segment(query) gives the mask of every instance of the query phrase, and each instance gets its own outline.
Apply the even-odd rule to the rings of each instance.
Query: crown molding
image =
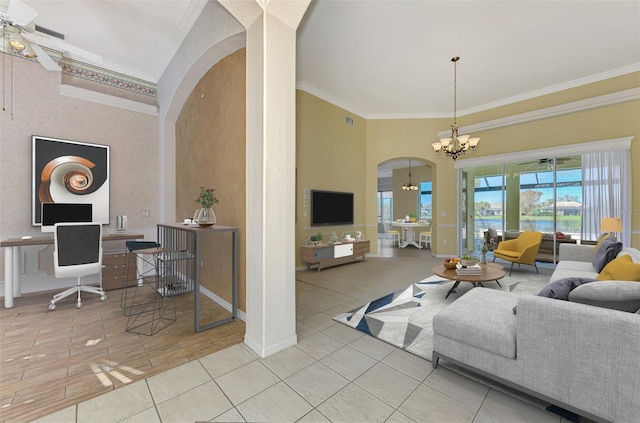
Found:
[[[582,78],[555,85],[538,90],[532,91],[521,95],[508,98],[489,103],[475,107],[469,108],[458,112],[458,116],[463,116],[492,109],[531,99],[558,92],[602,81],[631,73],[640,71],[640,63],[636,63],[628,66],[608,71]]]
[[[150,97],[157,98],[157,85],[152,82],[122,73],[117,72],[66,57],[60,52],[49,48],[40,46],[61,69],[63,74],[102,84],[115,88],[121,89]],[[10,54],[16,59],[27,60],[33,62],[38,62],[37,59],[26,58],[20,54],[12,50]]]
[[[604,95],[559,105],[514,115],[470,125],[459,128],[459,134],[465,134],[474,133],[539,120],[606,106],[640,99],[640,87],[630,89]],[[437,136],[442,137],[449,136],[451,130],[447,129],[439,132]]]
[[[602,81],[635,72],[640,72],[640,63],[636,63],[631,65],[592,75],[530,92],[466,109],[457,111],[457,116],[460,117],[492,109],[535,98],[569,89]],[[368,120],[397,119],[418,119],[453,118],[452,112],[401,113],[376,113],[368,114],[345,101],[327,94],[307,83],[296,83],[297,88],[344,109]]]
[[[352,114],[354,114],[359,117],[364,118],[365,114],[360,111],[354,106],[334,97],[328,95],[305,83],[300,82],[296,83],[296,88],[300,90],[308,93],[323,100],[343,109]]]

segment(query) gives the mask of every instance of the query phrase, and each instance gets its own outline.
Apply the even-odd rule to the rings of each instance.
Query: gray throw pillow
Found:
[[[592,260],[592,264],[597,272],[600,273],[605,266],[616,257],[618,253],[622,250],[622,243],[616,242],[612,235],[602,241],[595,252]]]
[[[596,279],[591,278],[569,277],[552,282],[545,286],[537,295],[544,297],[568,301],[569,299],[570,292],[583,284],[596,281]],[[514,314],[517,314],[517,305],[512,310]]]
[[[636,282],[620,281],[597,281],[597,282],[578,287],[570,292],[569,297],[569,301],[633,313],[640,309],[640,283]]]
[[[567,278],[561,279],[548,284],[537,294],[539,296],[568,301],[570,292],[583,284],[595,281],[595,279],[591,278],[569,277]]]

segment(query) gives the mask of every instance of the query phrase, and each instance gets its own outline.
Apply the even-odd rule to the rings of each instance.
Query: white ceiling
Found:
[[[453,55],[462,57],[458,63],[457,104],[458,116],[640,69],[640,0],[571,1],[507,0],[496,1],[364,0],[313,0],[298,30],[297,79],[299,87],[365,118],[451,117],[453,109]],[[157,81],[205,4],[205,0],[22,0],[40,13],[34,23],[67,35],[67,42],[103,56],[105,68],[153,82]],[[9,0],[0,0],[0,10],[5,11]]]
[[[359,0],[313,0],[298,30],[297,76],[298,86],[366,118],[387,117],[451,117],[453,108],[453,67],[450,58],[458,55],[458,115],[618,74],[640,69],[640,0],[613,1],[537,1],[503,0],[499,1]],[[205,4],[205,0],[22,0],[40,13],[34,23],[67,34],[67,42],[103,56],[106,68],[153,82],[157,81]],[[0,0],[0,10],[5,11],[10,0]]]

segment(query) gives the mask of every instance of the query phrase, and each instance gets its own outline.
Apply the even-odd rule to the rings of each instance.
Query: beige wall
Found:
[[[201,186],[215,189],[219,203],[213,206],[218,225],[235,227],[239,228],[239,308],[246,311],[246,273],[245,268],[246,246],[244,241],[246,224],[245,199],[245,155],[246,85],[245,81],[246,49],[241,49],[223,59],[207,72],[195,87],[186,101],[176,123],[176,215],[179,220],[192,217],[198,205],[195,200],[199,194]],[[202,236],[203,265],[200,282],[205,287],[231,304],[230,268],[231,238],[227,236]]]
[[[396,158],[414,158],[424,161],[430,167],[433,181],[433,214],[432,229],[435,253],[440,256],[457,254],[458,207],[457,200],[457,174],[451,159],[435,155],[430,144],[438,139],[438,133],[447,129],[451,123],[450,119],[426,119],[364,120],[356,118],[356,123],[366,125],[366,134],[351,132],[340,126],[348,112],[303,92],[298,91],[298,196],[306,184],[329,179],[336,190],[345,190],[344,180],[352,181],[360,178],[348,169],[337,169],[327,175],[325,167],[317,163],[341,155],[343,145],[361,146],[360,151],[354,151],[353,160],[359,161],[361,157],[367,157],[363,166],[366,181],[361,186],[350,183],[352,188],[364,187],[364,192],[355,191],[358,198],[365,197],[365,222],[368,239],[374,239],[377,216],[376,194],[377,190],[377,164]],[[500,128],[472,133],[481,138],[480,147],[467,157],[481,157],[544,148],[576,144],[576,154],[580,153],[580,143],[621,137],[634,136],[631,149],[633,171],[632,226],[632,246],[640,248],[640,139],[640,100],[626,102]],[[626,75],[459,118],[458,123],[463,126],[616,92],[640,86],[640,72]],[[297,227],[297,243],[302,245],[309,231],[299,217]],[[338,123],[333,127],[323,124],[333,119]],[[378,250],[372,243],[372,254]]]
[[[129,231],[144,234],[155,240],[155,227],[159,214],[158,117],[60,95],[60,73],[45,70],[40,63],[14,58],[13,63],[13,107],[10,106],[10,90],[2,90],[6,103],[6,111],[0,111],[0,238],[5,239],[27,234],[40,235],[40,227],[31,227],[31,182],[32,165],[31,136],[36,135],[85,142],[110,146],[110,225],[104,227],[104,232],[114,232],[116,216],[122,214],[129,216]],[[24,262],[23,292],[38,290],[49,283],[47,274],[37,271],[38,262],[28,257]],[[11,76],[10,61],[5,60],[5,77]],[[26,248],[27,255],[37,253],[36,248]],[[4,260],[0,260],[0,275],[4,275]],[[142,211],[150,211],[150,217],[142,217]]]
[[[303,245],[309,234],[320,232],[336,232],[339,237],[342,232],[353,230],[364,230],[366,239],[376,239],[377,228],[365,219],[366,191],[365,187],[366,163],[366,132],[365,121],[355,115],[298,89],[296,99],[297,103],[296,112],[297,123],[296,134],[297,139],[296,154],[297,160],[296,217],[296,266],[302,265],[299,256],[299,246]],[[354,224],[341,226],[310,226],[310,200],[304,198],[304,189],[310,190],[314,189],[334,191],[354,192]],[[354,118],[354,126],[345,125],[346,116]]]

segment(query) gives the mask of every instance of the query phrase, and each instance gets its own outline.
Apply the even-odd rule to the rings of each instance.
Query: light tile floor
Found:
[[[297,281],[297,326],[298,344],[262,360],[242,343],[76,405],[37,420],[42,423],[91,422],[214,422],[470,422],[476,423],[515,422],[565,422],[562,418],[546,411],[534,402],[524,401],[440,366],[434,370],[428,361],[333,321],[330,317],[360,304],[355,298]]]

